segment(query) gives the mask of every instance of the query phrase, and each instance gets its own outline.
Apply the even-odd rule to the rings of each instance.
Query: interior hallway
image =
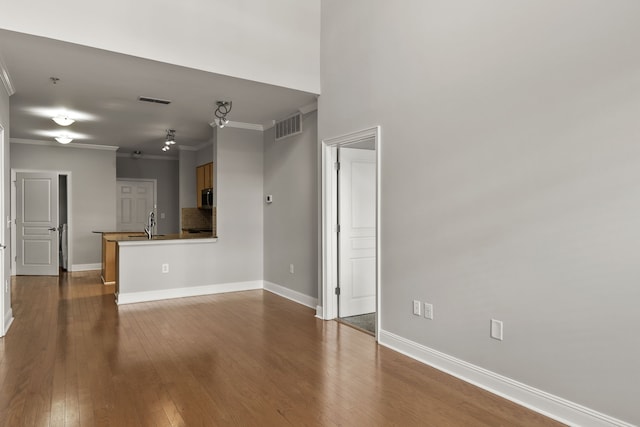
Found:
[[[551,426],[560,424],[376,344],[373,337],[336,322],[316,319],[312,310],[265,291],[252,291],[129,305],[116,307],[113,301],[113,286],[101,286],[98,272],[81,272],[52,277],[17,277],[12,281],[15,322],[6,337],[0,340],[0,425],[104,426],[293,425],[317,425],[374,426],[378,425],[463,426]]]

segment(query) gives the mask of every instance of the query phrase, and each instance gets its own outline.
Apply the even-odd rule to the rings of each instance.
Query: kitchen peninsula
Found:
[[[115,296],[117,304],[148,301],[185,296],[175,292],[169,294],[165,292],[178,286],[182,289],[199,285],[201,264],[191,262],[194,258],[192,252],[206,252],[206,246],[214,244],[218,240],[209,233],[185,233],[161,235],[157,235],[150,239],[139,233],[118,232],[120,233],[103,233],[103,239],[106,243],[115,245]],[[168,280],[149,280],[153,276],[153,272],[162,274]],[[175,282],[176,272],[181,279],[180,283]]]

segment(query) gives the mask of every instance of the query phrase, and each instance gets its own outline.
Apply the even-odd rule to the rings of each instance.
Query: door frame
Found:
[[[69,190],[72,188],[72,171],[48,170],[43,170],[11,168],[11,211],[10,216],[11,220],[11,275],[16,275],[16,268],[17,240],[16,236],[17,230],[16,224],[17,216],[17,211],[16,207],[17,201],[16,195],[17,187],[16,189],[17,173],[40,173],[44,172],[57,174],[58,178],[63,175],[67,177],[67,259],[68,271],[73,271],[73,239],[71,238],[73,231],[73,221],[72,202],[73,192]]]
[[[380,234],[381,226],[380,208],[381,204],[381,175],[380,171],[381,159],[381,132],[380,125],[344,135],[323,140],[320,145],[321,153],[321,211],[320,250],[321,256],[320,277],[322,301],[322,307],[318,315],[325,320],[335,319],[337,315],[338,298],[334,291],[337,286],[338,242],[336,226],[338,222],[337,213],[337,205],[338,187],[336,170],[334,165],[337,160],[337,148],[358,142],[373,139],[376,151],[376,218],[375,222],[376,238],[376,271],[375,275],[376,285],[376,341],[379,337],[381,320],[381,238]]]

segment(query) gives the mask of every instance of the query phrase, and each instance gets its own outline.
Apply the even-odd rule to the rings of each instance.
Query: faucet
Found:
[[[153,211],[151,211],[148,216],[147,223],[147,225],[145,225],[144,230],[148,238],[148,239],[152,239],[153,229],[156,225],[155,216]]]

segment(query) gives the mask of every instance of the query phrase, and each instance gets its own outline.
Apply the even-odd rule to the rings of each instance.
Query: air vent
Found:
[[[154,103],[162,104],[167,105],[171,103],[171,101],[167,100],[142,96],[141,96],[137,99],[140,101]]]
[[[277,141],[293,135],[296,135],[302,133],[302,116],[300,112],[283,120],[276,122],[275,127],[275,140]]]

